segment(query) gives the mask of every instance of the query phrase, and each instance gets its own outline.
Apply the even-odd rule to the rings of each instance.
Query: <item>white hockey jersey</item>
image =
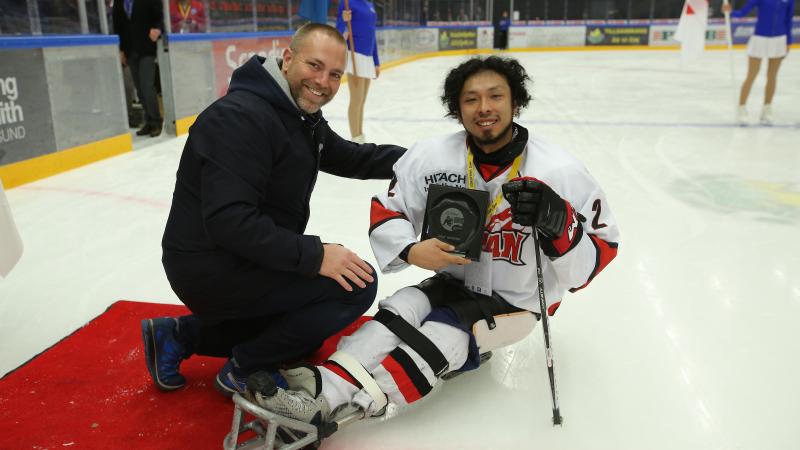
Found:
[[[503,193],[500,186],[511,178],[522,176],[533,177],[545,183],[570,204],[585,220],[582,224],[584,234],[578,244],[563,256],[553,259],[541,254],[545,291],[549,315],[554,313],[566,291],[583,288],[616,256],[619,240],[619,230],[603,191],[581,162],[563,149],[535,137],[530,133],[518,173],[508,177],[511,164],[488,181],[477,175],[475,188],[488,191],[490,202]],[[372,198],[370,236],[370,242],[381,271],[387,273],[401,270],[409,265],[398,256],[405,247],[418,241],[421,234],[428,187],[431,183],[467,188],[467,156],[466,131],[420,141],[412,146],[394,166],[395,178],[387,191]],[[484,252],[490,252],[491,289],[515,306],[536,312],[540,312],[532,227],[524,227],[512,222],[510,205],[503,199],[489,219],[484,232]],[[461,280],[465,277],[465,266],[451,265],[442,270]],[[473,168],[475,174],[482,172]]]

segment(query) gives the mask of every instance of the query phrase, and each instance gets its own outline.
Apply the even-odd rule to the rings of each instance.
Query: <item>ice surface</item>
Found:
[[[533,102],[519,120],[534,133],[567,148],[583,161],[605,189],[622,231],[620,255],[585,291],[566,297],[551,325],[564,427],[553,429],[541,329],[521,343],[496,352],[486,367],[443,384],[436,394],[389,420],[364,422],[338,433],[323,447],[330,449],[720,449],[800,449],[800,434],[795,423],[800,414],[800,238],[800,61],[791,53],[782,66],[774,105],[775,127],[734,127],[735,100],[746,63],[743,51],[732,56],[738,80],[732,83],[727,52],[708,52],[701,66],[681,68],[677,51],[517,52],[533,79]],[[185,138],[178,137],[6,192],[26,246],[22,260],[0,286],[0,374],[13,369],[103,311],[113,300],[124,299],[177,303],[160,266],[160,240],[169,207],[177,163]],[[365,132],[370,141],[410,145],[417,139],[460,129],[456,122],[446,119],[438,98],[445,73],[465,57],[451,56],[419,60],[386,71],[372,84],[366,110]],[[322,175],[315,190],[309,232],[346,245],[374,263],[367,239],[369,200],[387,182],[359,182]],[[379,299],[426,276],[425,271],[414,269],[380,278]],[[347,87],[324,110],[334,129],[346,136]],[[764,86],[763,73],[754,86],[749,104],[753,122],[757,119]]]

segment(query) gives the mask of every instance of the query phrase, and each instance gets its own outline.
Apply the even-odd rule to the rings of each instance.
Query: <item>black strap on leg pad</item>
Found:
[[[426,336],[400,316],[384,309],[382,309],[372,318],[385,326],[421,356],[427,363],[435,374],[437,378],[444,374],[449,368],[449,364],[445,357],[437,347]]]

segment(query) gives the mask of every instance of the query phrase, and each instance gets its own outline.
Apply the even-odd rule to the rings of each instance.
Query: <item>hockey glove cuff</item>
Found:
[[[583,235],[582,216],[574,211],[571,205],[565,201],[567,212],[566,221],[562,232],[560,236],[552,239],[542,236],[541,243],[541,247],[544,254],[552,258],[562,256],[568,252],[579,243]]]

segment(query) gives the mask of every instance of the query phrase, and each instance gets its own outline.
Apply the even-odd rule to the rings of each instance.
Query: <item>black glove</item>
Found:
[[[581,224],[571,205],[540,180],[529,177],[514,178],[502,186],[504,196],[511,206],[512,220],[519,225],[535,227],[544,238],[542,245],[543,251],[549,256],[561,256],[572,248],[577,245],[583,233]]]
[[[532,226],[540,230],[541,234],[548,238],[556,238],[562,236],[567,216],[567,203],[548,186],[535,178],[525,177],[514,179],[502,185],[504,198],[510,203],[513,221],[524,226]]]

